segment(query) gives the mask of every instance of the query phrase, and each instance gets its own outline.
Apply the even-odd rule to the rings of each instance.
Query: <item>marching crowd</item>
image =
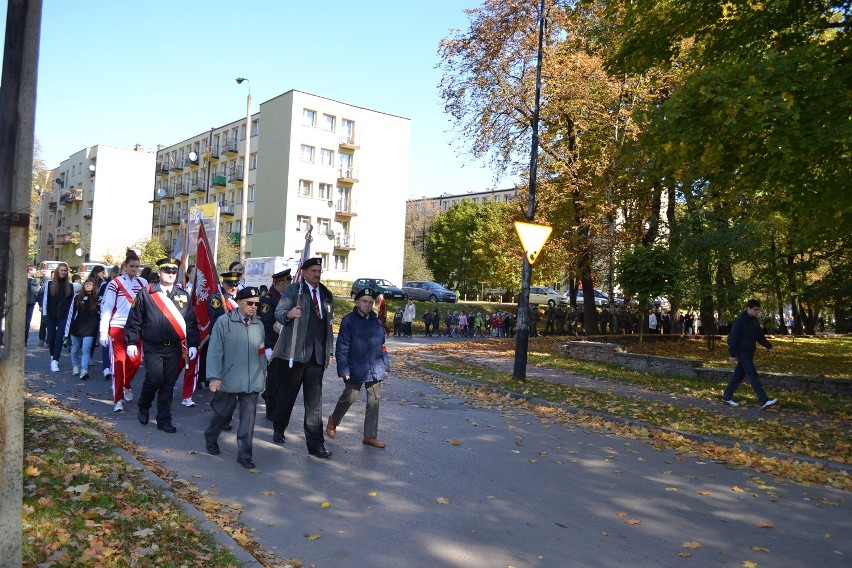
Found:
[[[196,268],[190,265],[182,282],[177,282],[181,262],[174,258],[160,259],[155,269],[140,269],[140,256],[128,248],[124,262],[109,271],[98,265],[75,286],[68,265],[62,262],[44,282],[37,280],[35,266],[28,266],[28,298],[25,343],[28,339],[35,304],[39,303],[42,316],[38,343],[49,350],[51,372],[59,374],[63,347],[71,347],[71,375],[87,381],[97,348],[102,348],[102,376],[111,382],[114,412],[123,412],[134,399],[133,380],[144,364],[144,377],[136,404],[138,422],[147,426],[153,407],[157,428],[169,434],[178,431],[171,414],[176,381],[183,375],[182,404],[192,408],[195,389],[207,387],[213,395],[211,403],[213,414],[204,433],[205,450],[212,455],[221,454],[218,442],[221,432],[232,430],[233,417],[239,406],[237,434],[238,464],[253,469],[252,449],[258,396],[266,401],[266,416],[273,424],[273,442],[283,445],[294,404],[301,390],[305,408],[304,435],[309,455],[329,459],[333,453],[325,447],[325,437],[334,438],[338,426],[364,386],[368,396],[362,444],[382,449],[386,447],[378,438],[379,387],[389,370],[384,331],[374,310],[374,293],[368,289],[357,292],[355,309],[342,318],[335,346],[332,328],[334,295],[321,283],[322,259],[304,258],[295,284],[288,269],[275,274],[267,291],[242,285],[242,264],[235,262],[215,280],[208,295],[204,278],[196,281]],[[322,376],[334,357],[344,387],[332,414],[323,428],[322,411]]]

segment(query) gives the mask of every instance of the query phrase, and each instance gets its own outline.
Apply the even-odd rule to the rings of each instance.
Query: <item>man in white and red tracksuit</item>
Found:
[[[140,264],[139,256],[131,249],[127,249],[124,274],[112,279],[108,284],[101,301],[101,316],[99,334],[100,344],[105,348],[111,347],[111,372],[113,380],[113,392],[114,412],[124,411],[124,402],[133,400],[132,381],[141,363],[141,351],[131,356],[127,355],[124,328],[133,303],[140,290],[147,285],[147,281],[137,276]]]

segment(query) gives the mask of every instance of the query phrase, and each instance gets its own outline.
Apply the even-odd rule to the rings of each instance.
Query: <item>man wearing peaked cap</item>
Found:
[[[275,321],[275,310],[285,289],[289,286],[292,281],[290,268],[276,273],[272,277],[272,285],[268,292],[261,298],[258,310],[258,316],[264,325],[266,346],[265,353],[267,361],[271,361],[272,349],[275,345],[282,327]],[[279,373],[268,373],[266,388],[262,396],[266,403],[266,418],[270,421],[274,420],[275,410],[275,401],[278,395],[279,383]]]
[[[180,264],[180,261],[174,258],[167,258],[156,261],[156,264],[160,270],[165,268],[169,268],[178,269]]]

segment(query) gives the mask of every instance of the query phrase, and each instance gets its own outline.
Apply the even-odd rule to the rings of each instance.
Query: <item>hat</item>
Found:
[[[242,275],[238,272],[224,272],[220,274],[221,282],[224,284],[232,284],[234,285],[238,283]]]
[[[355,300],[357,300],[364,296],[370,296],[371,298],[375,298],[376,294],[374,291],[368,288],[364,288],[366,289],[359,290],[355,295]]]
[[[322,266],[322,259],[319,257],[314,257],[306,260],[302,265],[302,269],[306,269],[312,266]]]
[[[260,293],[259,289],[254,287],[247,287],[238,291],[236,295],[236,300],[242,300],[254,297],[259,297]]]
[[[291,278],[290,274],[292,269],[287,269],[282,271],[281,271],[272,275],[272,282],[274,283],[284,281]]]
[[[180,261],[174,258],[166,258],[155,261],[158,267],[158,269],[168,268],[172,268],[176,269],[180,266]]]

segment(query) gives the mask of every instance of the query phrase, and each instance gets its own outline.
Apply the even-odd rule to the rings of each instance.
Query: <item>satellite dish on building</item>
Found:
[[[198,154],[195,152],[193,151],[188,154],[189,159],[194,162],[198,160]]]
[[[81,257],[83,256],[84,252],[82,248],[78,247],[75,251],[76,256]]]

